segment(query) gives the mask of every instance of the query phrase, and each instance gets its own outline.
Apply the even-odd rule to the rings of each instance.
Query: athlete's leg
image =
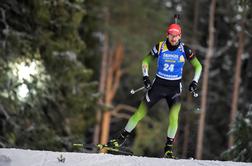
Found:
[[[129,136],[132,131],[136,126],[141,119],[145,116],[148,110],[149,109],[157,102],[163,97],[160,94],[160,88],[157,83],[154,82],[153,86],[152,87],[146,94],[144,98],[140,104],[136,112],[132,115],[123,131],[121,132],[120,136],[115,139],[110,140],[108,144],[114,146],[122,146],[126,140]]]
[[[175,158],[175,156],[173,154],[173,144],[174,138],[176,134],[178,126],[178,119],[181,106],[180,94],[181,92],[180,88],[178,88],[174,91],[175,93],[171,95],[173,96],[169,95],[166,98],[166,99],[169,106],[169,123],[167,133],[167,141],[165,145],[164,152],[165,152],[164,157],[169,158]]]
[[[145,116],[148,110],[149,109],[162,98],[160,91],[162,91],[162,87],[159,85],[157,81],[154,81],[154,83],[152,87],[149,91],[147,91],[144,98],[140,104],[136,112],[132,115],[127,124],[125,128],[125,129],[127,132],[131,132],[136,126],[139,121]]]
[[[167,132],[167,137],[173,139],[175,137],[177,130],[178,126],[178,122],[179,114],[181,106],[181,95],[180,97],[182,87],[181,83],[175,88],[174,89],[174,94],[170,95],[169,94],[166,98],[167,103],[169,107],[169,124]]]
[[[120,135],[116,138],[109,141],[108,144],[110,146],[116,147],[123,146],[127,139],[130,135],[132,130],[136,127],[137,123],[146,115],[148,109],[148,105],[146,103],[144,99],[140,104],[136,112],[132,115],[127,124],[124,130],[122,131],[121,131]]]
[[[126,140],[130,135],[130,134],[134,128],[135,128],[138,123],[146,114],[148,110],[149,109],[157,102],[162,98],[163,98],[162,93],[163,89],[161,85],[160,86],[158,81],[154,81],[154,82],[150,90],[147,91],[144,98],[140,104],[136,112],[132,115],[124,129],[121,133],[120,136],[115,139],[110,140],[108,143],[109,145],[116,146],[122,146]]]
[[[144,99],[139,106],[136,112],[132,115],[127,124],[125,128],[125,129],[127,132],[131,132],[136,126],[139,121],[146,115],[148,109],[146,104],[145,103]]]
[[[170,109],[169,118],[169,124],[167,132],[167,137],[172,138],[174,138],[176,134],[178,126],[178,119],[181,106],[181,102],[176,102],[178,103],[173,104]]]
[[[169,124],[167,132],[167,141],[165,145],[164,152],[164,157],[167,158],[175,158],[175,156],[173,154],[173,144],[174,138],[176,134],[178,126],[178,121],[179,113],[181,105],[181,104],[182,103],[178,102],[174,104],[170,107],[169,120]]]

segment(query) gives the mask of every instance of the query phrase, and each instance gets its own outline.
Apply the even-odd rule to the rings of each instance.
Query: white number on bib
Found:
[[[165,63],[164,66],[163,70],[166,71],[168,71],[173,72],[174,70],[174,64],[168,65],[170,64]]]

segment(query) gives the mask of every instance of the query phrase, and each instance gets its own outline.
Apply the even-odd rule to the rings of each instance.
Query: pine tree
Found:
[[[4,37],[1,41],[1,54],[0,61],[3,67],[1,69],[1,101],[0,105],[2,109],[0,118],[1,122],[0,129],[3,137],[2,146],[57,150],[67,149],[71,148],[72,142],[76,141],[81,142],[89,137],[84,137],[94,122],[95,106],[96,101],[99,96],[96,92],[97,83],[91,81],[93,71],[85,66],[85,55],[88,51],[84,42],[92,38],[79,37],[85,33],[80,34],[79,30],[83,25],[90,26],[83,19],[86,13],[84,1],[67,1],[63,0],[49,1],[45,0],[31,1],[9,1],[2,2],[0,6],[2,12],[5,25],[1,31]],[[31,66],[37,60],[44,70],[38,74],[31,74],[31,81],[27,79],[18,80],[19,75],[14,76],[12,66],[24,62],[25,66]],[[23,86],[27,87],[28,92],[25,100],[20,100],[18,96],[18,89]]]
[[[232,129],[230,132],[230,134],[232,134],[234,138],[234,144],[230,149],[223,153],[224,158],[230,160],[248,162],[252,162],[252,113],[251,108],[245,115],[241,113],[239,113],[236,117],[235,123],[232,125]]]

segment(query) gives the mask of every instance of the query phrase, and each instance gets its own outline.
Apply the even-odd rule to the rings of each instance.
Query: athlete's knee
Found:
[[[174,112],[179,113],[181,107],[181,103],[179,102],[175,102],[177,103],[173,103],[171,107],[169,108],[171,108],[171,112]]]
[[[149,93],[147,93],[142,102],[144,104],[146,104],[144,105],[148,108],[146,109],[150,109],[154,103],[153,102],[150,98],[147,97],[147,94]]]

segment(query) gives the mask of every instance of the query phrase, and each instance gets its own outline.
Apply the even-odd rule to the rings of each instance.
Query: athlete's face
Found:
[[[173,44],[173,46],[178,44],[178,43],[181,38],[181,34],[176,35],[168,34],[167,39],[168,37],[168,39],[171,44],[172,46]]]

